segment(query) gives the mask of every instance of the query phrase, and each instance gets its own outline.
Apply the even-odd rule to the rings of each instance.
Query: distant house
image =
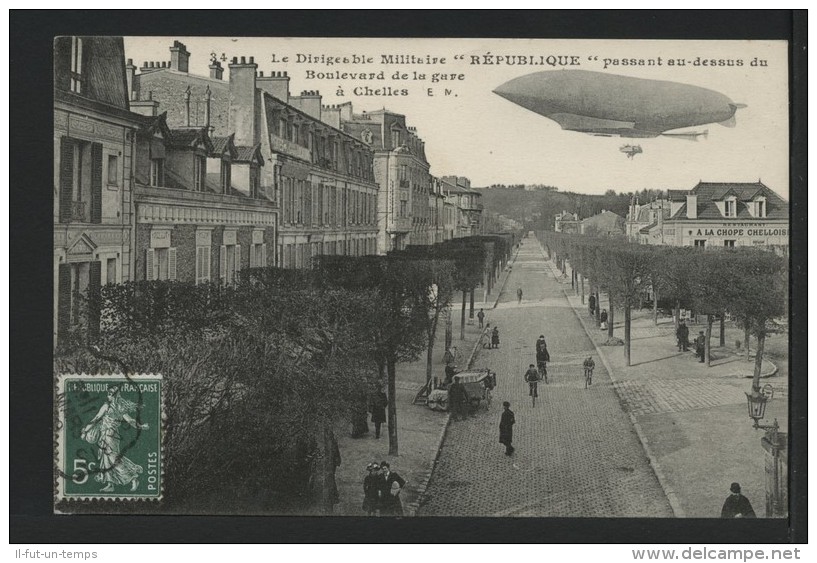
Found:
[[[625,219],[617,214],[603,209],[602,212],[598,214],[581,221],[580,226],[580,233],[582,234],[605,237],[616,237],[625,235]]]
[[[579,222],[577,214],[569,213],[566,210],[555,216],[555,232],[572,233],[579,233]]]

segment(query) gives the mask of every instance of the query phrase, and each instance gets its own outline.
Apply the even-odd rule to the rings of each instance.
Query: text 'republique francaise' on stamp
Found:
[[[122,375],[59,374],[55,387],[55,500],[58,512],[62,512],[65,501],[106,501],[161,500],[163,488],[163,382],[161,374]]]

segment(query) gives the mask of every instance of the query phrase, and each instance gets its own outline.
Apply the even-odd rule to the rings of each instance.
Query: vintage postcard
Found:
[[[789,47],[786,41],[63,36],[54,39],[53,321],[55,394],[55,510],[61,513],[312,515],[391,517],[787,518],[789,461],[789,448]]]

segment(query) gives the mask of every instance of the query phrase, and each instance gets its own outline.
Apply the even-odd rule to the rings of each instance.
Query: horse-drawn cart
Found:
[[[496,386],[496,373],[485,368],[481,369],[470,370],[457,373],[454,377],[459,377],[460,381],[464,388],[468,403],[472,410],[476,410],[480,405],[484,405],[487,410],[490,406],[491,398],[491,392]],[[430,392],[427,401],[427,406],[433,410],[444,411],[449,410],[448,393],[447,388],[438,388]]]

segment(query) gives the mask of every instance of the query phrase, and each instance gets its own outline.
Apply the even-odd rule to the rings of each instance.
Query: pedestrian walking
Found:
[[[380,498],[382,487],[381,485],[382,477],[379,464],[375,463],[370,463],[367,467],[367,474],[363,481],[364,497],[362,508],[365,513],[369,516],[374,516],[380,508],[381,502]]]
[[[481,328],[482,330],[484,321],[485,315],[483,309],[480,309],[477,315],[480,330]]]
[[[466,407],[468,399],[466,390],[463,384],[462,384],[459,376],[454,376],[454,379],[448,389],[448,399],[449,409],[452,414],[452,419],[457,420],[464,419],[467,414]]]
[[[504,410],[502,414],[499,426],[499,442],[506,447],[505,455],[511,456],[515,449],[512,445],[513,435],[513,426],[515,423],[515,415],[510,409],[510,403],[506,400],[503,404]]]
[[[741,494],[741,488],[739,483],[736,482],[731,484],[730,489],[731,493],[726,499],[722,508],[721,518],[755,518],[756,515],[748,498]]]
[[[381,427],[382,423],[386,421],[386,408],[389,403],[386,393],[381,390],[377,390],[373,395],[370,402],[371,421],[374,423],[375,429],[375,438],[380,439]]]
[[[596,298],[594,294],[589,295],[589,308],[590,314],[592,317],[595,313],[596,303]]]
[[[678,347],[678,351],[688,351],[688,344],[689,330],[686,325],[685,321],[681,321],[676,331],[676,335]]]
[[[523,293],[523,292],[522,288],[518,288],[517,292],[518,302],[519,303],[521,304]]]
[[[500,343],[500,341],[499,330],[497,326],[494,326],[494,327],[491,334],[491,348],[498,348]]]
[[[608,314],[606,310],[607,309],[602,309],[601,313],[600,314],[600,326],[601,330],[607,330],[608,326],[607,324],[608,318]]]
[[[400,494],[405,486],[407,481],[397,473],[392,471],[388,462],[382,461],[380,467],[382,476],[381,485],[380,512],[381,516],[403,516],[403,509]]]
[[[705,336],[704,331],[699,331],[699,335],[696,339],[695,346],[696,344],[696,354],[699,358],[700,363],[705,363]]]

